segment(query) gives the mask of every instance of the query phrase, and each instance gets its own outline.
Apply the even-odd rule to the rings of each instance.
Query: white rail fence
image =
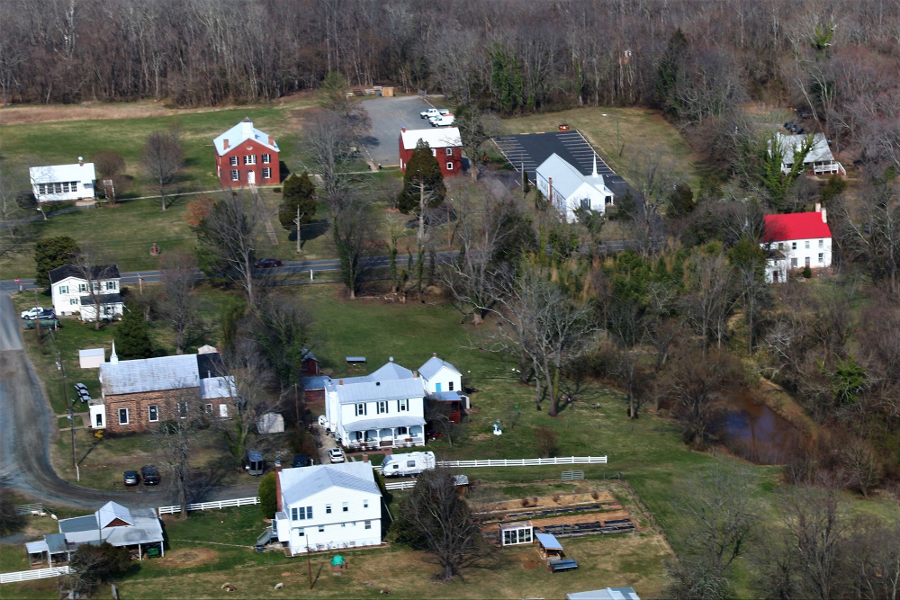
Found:
[[[54,567],[25,571],[6,573],[0,574],[0,584],[28,581],[56,577],[67,575],[70,571],[68,566],[62,566],[60,567]]]
[[[477,460],[449,461],[437,461],[438,466],[454,468],[508,467],[535,466],[577,464],[607,464],[607,457],[576,457],[571,457],[542,458],[530,459],[499,459]]]
[[[189,511],[221,509],[226,508],[260,504],[259,497],[247,497],[228,500],[200,503],[188,504],[186,509]],[[158,507],[158,515],[171,514],[176,514],[181,512],[181,505],[174,505],[172,506],[162,506]]]

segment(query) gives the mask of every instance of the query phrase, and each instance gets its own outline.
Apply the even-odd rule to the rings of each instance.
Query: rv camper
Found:
[[[426,470],[435,468],[435,457],[433,452],[428,451],[424,452],[416,452],[387,456],[382,464],[384,477],[397,476],[414,476],[419,474]]]

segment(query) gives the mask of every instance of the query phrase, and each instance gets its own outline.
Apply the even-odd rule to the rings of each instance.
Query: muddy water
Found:
[[[728,444],[735,453],[754,462],[762,464],[782,464],[786,462],[790,452],[802,441],[802,434],[789,422],[764,404],[756,402],[750,394],[741,394],[733,399],[731,410],[726,418],[725,429],[728,436]]]

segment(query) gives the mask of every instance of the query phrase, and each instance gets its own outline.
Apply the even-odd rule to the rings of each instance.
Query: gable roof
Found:
[[[162,391],[186,388],[197,388],[199,384],[199,373],[196,355],[178,355],[153,358],[121,361],[117,363],[101,363],[99,373],[102,390],[105,395],[115,395],[154,391]]]
[[[277,152],[280,152],[277,143],[269,144],[269,140],[270,136],[266,133],[253,127],[252,121],[247,116],[246,118],[219,136],[214,139],[214,145],[218,154],[223,155],[232,150],[240,144],[247,140],[252,140]],[[224,147],[226,139],[228,142],[228,148]]]
[[[348,382],[346,378],[343,385],[333,380],[328,385],[328,389],[337,392],[339,403],[344,404],[384,400],[423,398],[425,394],[422,378],[409,378],[407,379],[395,379],[372,381],[356,381]]]
[[[582,185],[586,184],[604,193],[613,194],[606,186],[602,175],[592,176],[585,176],[575,167],[554,153],[536,168],[536,173],[546,179],[553,178],[553,188],[567,199],[571,198]]]
[[[821,212],[807,212],[803,213],[769,215],[765,215],[765,232],[763,238],[763,243],[803,239],[830,238],[831,234],[828,224],[823,221]]]
[[[32,167],[29,168],[29,173],[32,184],[36,184],[62,182],[93,182],[96,178],[94,163],[86,163],[83,165],[77,163],[73,164]]]
[[[825,161],[833,161],[834,158],[831,152],[826,138],[823,133],[818,133],[813,135],[813,145],[810,151],[804,159],[804,164]],[[802,145],[808,136],[807,134],[793,135],[784,135],[777,133],[777,139],[782,151],[784,164],[793,164],[794,160],[794,150]]]
[[[401,131],[401,138],[403,146],[405,150],[414,150],[417,144],[420,139],[426,142],[432,148],[461,147],[462,143],[459,129],[456,127],[450,127],[446,128],[437,128],[410,130]]]
[[[317,465],[299,468],[284,469],[277,475],[280,479],[285,511],[292,505],[304,499],[327,489],[334,487],[374,494],[381,495],[375,480],[371,464],[360,462],[349,462],[333,465]]]
[[[49,271],[49,277],[51,284],[57,283],[67,278],[72,277],[84,280],[82,270],[71,264],[66,264]],[[110,264],[106,265],[98,265],[91,268],[91,276],[93,280],[119,279],[120,275],[116,264]]]
[[[378,381],[413,378],[413,372],[410,370],[395,363],[391,360],[368,376],[373,381]]]
[[[114,502],[110,501],[98,510],[96,514],[99,527],[104,528],[108,526],[117,519],[129,525],[133,525],[134,520],[129,510],[125,507]]]
[[[419,370],[420,375],[426,379],[431,379],[441,368],[445,367],[457,374],[461,375],[461,373],[451,364],[435,356],[433,356],[420,367]]]

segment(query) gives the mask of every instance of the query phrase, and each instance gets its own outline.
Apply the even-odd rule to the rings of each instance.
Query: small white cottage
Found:
[[[84,199],[91,199],[95,198],[94,181],[96,177],[94,163],[85,163],[82,157],[79,157],[79,162],[75,164],[33,167],[29,169],[32,191],[39,202],[77,201]]]

